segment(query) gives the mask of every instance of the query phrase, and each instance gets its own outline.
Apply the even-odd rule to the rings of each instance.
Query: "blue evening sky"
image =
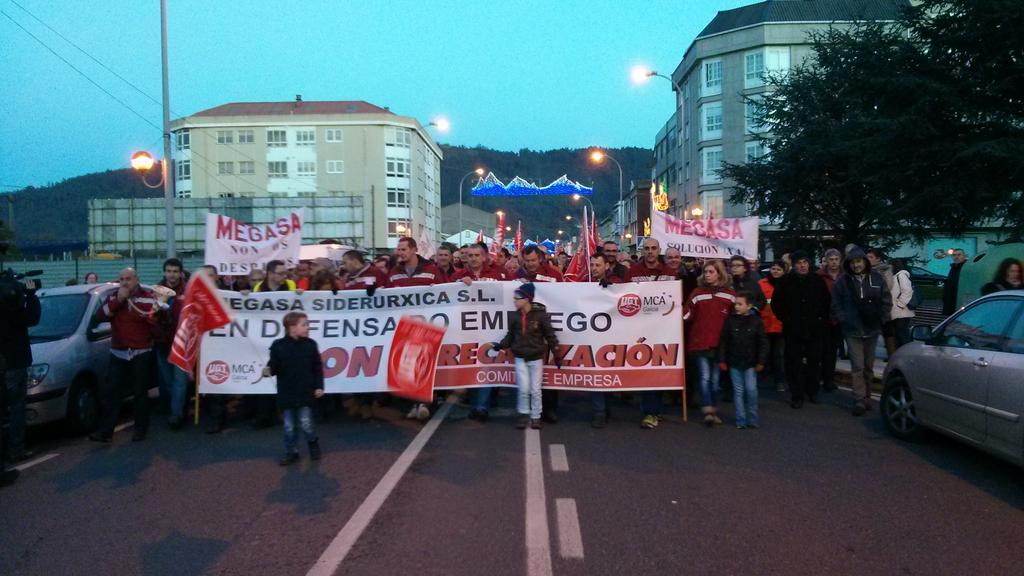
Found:
[[[664,1],[414,0],[258,1],[168,0],[172,119],[230,101],[284,101],[301,94],[305,100],[364,100],[419,119],[424,125],[439,114],[451,119],[450,134],[434,136],[442,143],[510,150],[597,146],[653,146],[654,135],[672,113],[671,85],[659,77],[638,88],[629,82],[629,69],[638,62],[670,75],[695,36],[719,11],[747,4],[753,0]],[[0,186],[42,185],[84,173],[123,167],[132,151],[143,148],[159,153],[160,132],[95,87],[0,13],[0,70],[4,97],[0,112]],[[0,0],[2,10],[104,88],[160,127],[161,107],[122,82],[19,8],[18,4],[159,102],[160,97],[159,4],[158,0]]]

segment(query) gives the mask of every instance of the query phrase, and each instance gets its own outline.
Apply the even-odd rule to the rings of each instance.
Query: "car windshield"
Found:
[[[42,296],[40,300],[41,312],[40,322],[29,330],[29,335],[32,342],[52,341],[68,337],[76,330],[89,303],[89,294],[68,294],[66,295]]]

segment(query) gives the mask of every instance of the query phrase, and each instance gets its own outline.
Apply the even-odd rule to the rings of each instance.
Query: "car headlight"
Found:
[[[44,363],[45,364],[37,364],[31,365],[28,369],[28,388],[30,389],[35,387],[42,383],[49,371],[49,365]]]

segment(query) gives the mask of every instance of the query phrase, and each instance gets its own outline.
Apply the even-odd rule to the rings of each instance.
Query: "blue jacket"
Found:
[[[890,319],[892,300],[891,294],[882,275],[872,269],[861,248],[854,247],[847,255],[844,265],[845,272],[835,282],[832,295],[832,314],[840,324],[843,334],[847,336],[862,337],[878,336],[881,332],[882,325]],[[852,273],[849,262],[857,258],[865,259],[865,272],[859,276]]]

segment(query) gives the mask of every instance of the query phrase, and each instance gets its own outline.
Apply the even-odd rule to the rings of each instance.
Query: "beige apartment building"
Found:
[[[362,101],[303,101],[299,95],[293,102],[226,103],[171,122],[173,145],[172,152],[175,193],[178,198],[237,198],[260,197],[287,198],[360,197],[365,210],[362,245],[369,248],[394,248],[400,236],[426,237],[436,244],[440,241],[440,172],[443,153],[428,132],[415,118],[397,115],[387,109]]]

